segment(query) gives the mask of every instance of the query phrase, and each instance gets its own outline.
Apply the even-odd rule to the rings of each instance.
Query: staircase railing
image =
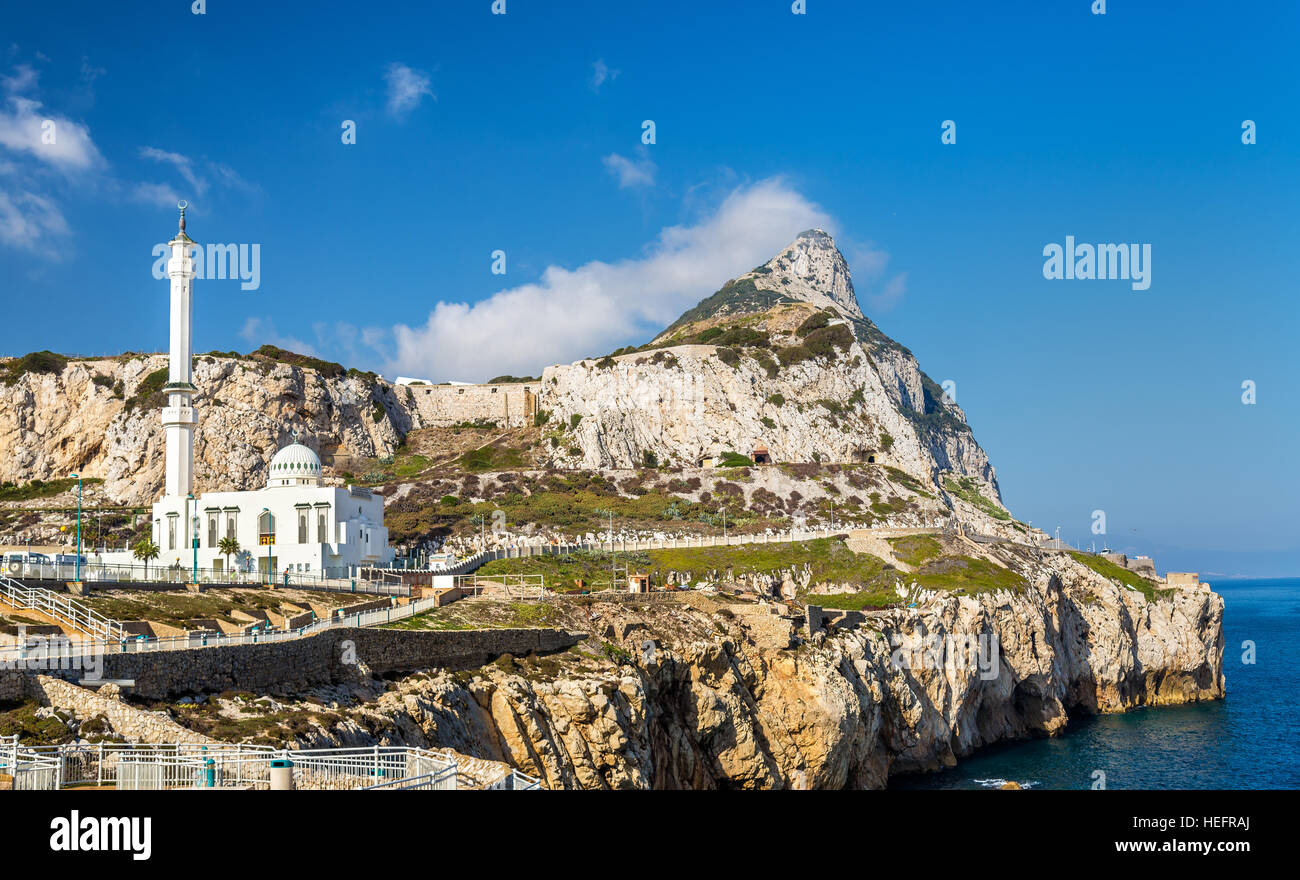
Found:
[[[16,609],[27,609],[43,614],[95,639],[107,642],[121,642],[126,636],[123,626],[68,595],[57,593],[43,588],[29,587],[4,575],[0,575],[0,600]]]

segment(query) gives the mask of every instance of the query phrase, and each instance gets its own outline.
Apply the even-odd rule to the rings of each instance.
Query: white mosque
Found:
[[[186,234],[185,207],[182,201],[178,235],[169,242],[170,314],[169,382],[163,388],[170,398],[161,414],[166,436],[166,481],[164,495],[152,505],[153,539],[161,551],[156,566],[206,569],[221,573],[228,561],[218,546],[222,538],[235,537],[241,552],[231,559],[231,567],[281,575],[284,571],[328,577],[347,577],[363,566],[390,565],[394,556],[383,521],[383,498],[362,487],[322,486],[322,465],[316,453],[299,442],[295,431],[294,442],[278,450],[270,462],[266,488],[250,491],[209,492],[196,496],[193,491],[193,438],[198,419],[191,397],[197,390],[192,383],[192,299],[195,268],[190,253],[195,244]],[[104,561],[128,562],[127,558]]]

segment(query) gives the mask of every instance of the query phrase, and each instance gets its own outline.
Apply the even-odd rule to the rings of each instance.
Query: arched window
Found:
[[[258,523],[259,539],[274,538],[275,534],[275,518],[273,514],[268,511],[264,511],[258,518]]]
[[[325,512],[319,511],[317,518],[317,537],[318,543],[327,543],[326,530],[326,526],[327,518]]]
[[[299,513],[298,518],[298,543],[303,544],[308,543],[308,522],[307,513],[304,511]]]

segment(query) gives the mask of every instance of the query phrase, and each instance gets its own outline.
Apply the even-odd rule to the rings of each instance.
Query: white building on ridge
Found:
[[[322,466],[316,452],[295,440],[275,453],[269,465],[267,485],[260,490],[193,493],[193,440],[199,417],[192,403],[192,304],[194,268],[189,250],[196,245],[185,233],[185,205],[182,201],[179,231],[172,241],[168,272],[171,282],[171,302],[169,383],[163,389],[170,397],[161,415],[166,435],[166,482],[163,496],[152,506],[152,534],[161,554],[151,565],[182,568],[188,577],[191,568],[225,571],[228,559],[219,546],[222,538],[235,537],[241,552],[231,559],[231,567],[279,576],[284,571],[330,577],[346,577],[359,567],[389,565],[394,557],[383,521],[383,498],[362,487],[322,486]],[[106,555],[105,562],[130,562],[131,553]]]

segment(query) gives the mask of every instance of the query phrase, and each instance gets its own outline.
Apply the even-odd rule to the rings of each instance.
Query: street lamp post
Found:
[[[192,492],[187,494],[185,501],[185,512],[183,522],[190,524],[190,520],[189,505],[190,501],[194,500],[194,496]],[[178,557],[176,564],[178,570],[181,564]],[[193,545],[193,536],[191,533],[189,544]]]
[[[271,541],[273,541],[273,536],[264,538],[267,542],[267,562],[266,566],[267,574],[267,583],[269,587],[273,582],[273,575],[271,563]],[[269,508],[264,507],[262,512],[267,516],[267,522],[268,534],[270,529],[270,515]]]
[[[197,550],[199,543],[199,527],[200,521],[197,512],[197,503],[196,506],[196,511],[191,520],[192,530],[192,551],[193,555],[192,562],[192,583],[197,584]]]
[[[76,472],[70,475],[77,479],[78,491],[77,525],[76,536],[75,581],[80,582],[81,537],[82,495],[82,486],[81,477]]]

